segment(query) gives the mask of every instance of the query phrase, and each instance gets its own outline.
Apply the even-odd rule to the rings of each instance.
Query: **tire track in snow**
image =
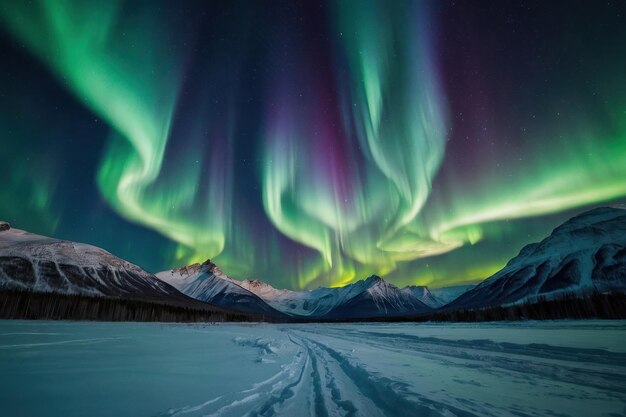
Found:
[[[322,383],[322,372],[325,378],[325,386],[327,390],[327,394],[330,393],[330,399],[334,405],[334,409],[330,411],[330,415],[342,415],[346,417],[352,417],[356,415],[357,409],[351,401],[342,399],[342,395],[336,383],[336,378],[332,373],[329,367],[327,360],[316,351],[318,348],[311,345],[307,339],[299,338],[302,344],[308,350],[311,360],[313,369],[312,376],[316,394],[316,403],[315,401],[316,416],[320,415],[325,417],[329,415],[329,411],[330,405],[326,403],[325,399],[329,396],[324,394]]]
[[[475,414],[438,402],[430,400],[415,393],[408,392],[406,384],[386,378],[380,378],[370,373],[364,368],[355,364],[346,356],[324,344],[301,335],[301,339],[314,346],[318,347],[323,353],[321,357],[326,356],[334,361],[342,371],[343,375],[351,380],[364,397],[372,400],[381,415],[390,417],[421,416],[444,416],[473,417]],[[416,401],[410,400],[409,397],[418,400]]]
[[[268,379],[254,383],[250,388],[237,392],[226,395],[221,395],[197,405],[170,409],[156,415],[161,417],[198,416],[237,416],[250,415],[259,409],[277,392],[287,389],[285,385],[294,385],[289,381],[293,381],[295,375],[298,380],[306,367],[307,358],[304,351],[300,350],[295,355],[291,363],[284,365],[280,371]]]
[[[363,337],[374,337],[380,339],[400,339],[418,342],[424,344],[428,343],[451,347],[456,349],[463,348],[477,350],[494,351],[525,356],[529,356],[536,358],[555,359],[573,361],[582,361],[591,363],[616,365],[621,366],[626,366],[626,353],[616,352],[612,352],[600,349],[588,349],[549,345],[536,343],[526,344],[519,344],[508,342],[498,342],[486,339],[458,340],[446,339],[431,337],[424,337],[405,334],[365,331],[357,331]]]
[[[279,407],[284,403],[295,395],[296,388],[302,383],[305,372],[310,363],[309,357],[305,356],[301,366],[296,380],[287,384],[279,390],[277,394],[273,393],[266,401],[255,409],[250,411],[248,415],[252,417],[256,417],[260,416],[265,417],[271,417],[277,415],[277,411],[276,407]]]
[[[479,343],[476,349],[468,342],[455,346],[453,341],[411,336],[350,330],[338,331],[328,328],[301,328],[284,330],[285,342],[293,345],[295,353],[293,360],[270,378],[252,384],[250,388],[211,399],[195,406],[188,406],[161,414],[169,416],[192,416],[225,417],[233,416],[266,417],[286,416],[349,417],[361,416],[380,417],[428,416],[434,417],[490,415],[498,409],[483,409],[479,412],[470,402],[464,405],[463,401],[435,399],[415,391],[408,381],[396,380],[379,375],[357,361],[345,349],[346,341],[355,346],[362,346],[365,339],[367,346],[381,355],[392,352],[410,356],[418,355],[449,366],[463,368],[462,364],[453,362],[453,359],[480,361],[485,372],[504,373],[518,372],[531,378],[538,376],[551,380],[560,379],[543,362],[557,360],[540,356],[530,361],[523,359],[533,355],[519,355],[522,359],[516,359],[516,351],[522,348],[506,346],[500,349],[499,344]],[[556,361],[553,367],[560,367],[561,378],[572,381],[562,376],[576,370],[564,369]],[[333,341],[341,341],[344,348],[339,350]],[[557,355],[553,351],[546,349],[546,355]],[[587,380],[587,386],[593,386],[592,381]],[[594,351],[588,357],[597,356]],[[574,352],[569,352],[570,361]]]
[[[346,399],[347,395],[341,391],[337,384],[337,377],[329,365],[326,358],[320,354],[319,349],[308,341],[289,332],[287,336],[290,342],[300,347],[306,354],[298,380],[286,386],[278,395],[274,394],[264,402],[246,415],[253,417],[269,417],[281,415],[291,415],[284,408],[288,407],[291,401],[300,404],[307,403],[309,411],[308,415],[319,417],[337,416],[352,417],[359,415],[358,410],[352,402]],[[298,409],[298,416],[305,415],[302,409]],[[312,388],[312,397],[307,395],[311,392],[306,388]],[[322,376],[324,376],[326,384],[322,385]],[[383,414],[371,413],[366,414],[376,416]],[[296,394],[306,398],[296,399]],[[349,379],[344,375],[340,375],[345,379]]]
[[[238,416],[261,417],[287,416],[346,417],[364,416],[373,417],[391,417],[412,415],[437,416],[469,416],[473,414],[463,412],[451,414],[447,407],[433,403],[421,404],[409,401],[394,389],[395,382],[376,377],[365,370],[349,363],[348,359],[329,347],[297,332],[287,330],[286,335],[287,340],[298,347],[297,353],[291,363],[269,379],[253,384],[251,388],[214,398],[197,405],[173,409],[158,415],[171,417],[182,416],[198,416],[217,417]]]
[[[282,406],[286,403],[292,401],[297,392],[302,388],[307,370],[311,368],[311,363],[307,348],[289,338],[289,340],[299,348],[291,363],[285,366],[277,373],[266,380],[255,383],[248,389],[214,398],[195,406],[186,406],[181,408],[168,410],[157,415],[170,417],[187,416],[223,417],[230,416],[269,417],[279,415]],[[253,344],[247,347],[256,348]]]
[[[445,358],[451,358],[472,361],[486,373],[506,375],[517,373],[520,377],[528,379],[539,378],[573,384],[585,387],[591,387],[607,391],[618,399],[626,393],[626,369],[620,361],[625,355],[621,353],[606,352],[609,358],[615,358],[618,363],[609,365],[597,349],[577,349],[535,344],[521,345],[510,343],[500,343],[487,340],[451,340],[394,333],[364,332],[356,330],[337,332],[327,330],[324,335],[348,341],[356,342],[369,339],[369,344],[384,350],[417,354],[450,366],[460,366]],[[531,353],[523,351],[527,345]],[[561,350],[563,355],[558,355]]]

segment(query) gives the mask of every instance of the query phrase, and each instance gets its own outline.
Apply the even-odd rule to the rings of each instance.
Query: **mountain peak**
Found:
[[[242,281],[242,284],[253,289],[256,288],[263,288],[267,287],[270,288],[274,288],[269,284],[264,282],[258,279],[246,279]]]
[[[402,290],[404,290],[413,292],[418,293],[416,292],[421,292],[425,294],[430,292],[429,288],[426,286],[412,285],[408,285],[402,288]]]
[[[199,263],[195,263],[177,268],[172,269],[171,273],[175,275],[179,275],[185,277],[198,274],[204,272],[215,273],[215,270],[219,270],[216,265],[209,258],[201,264]]]
[[[215,262],[214,264],[210,259],[208,259],[202,263],[201,266],[202,267],[209,271],[215,268],[216,266]]]
[[[579,214],[571,218],[553,230],[552,235],[564,233],[568,233],[576,229],[580,229],[588,227],[602,227],[604,224],[610,228],[610,223],[614,221],[619,221],[626,216],[626,205],[613,205],[609,206],[599,207]]]
[[[367,282],[366,283],[374,285],[382,282],[386,282],[384,279],[376,275],[372,275],[363,281]]]

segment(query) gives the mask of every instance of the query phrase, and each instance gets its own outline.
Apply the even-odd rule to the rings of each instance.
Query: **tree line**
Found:
[[[102,297],[79,294],[63,294],[48,292],[38,292],[19,290],[2,290],[0,294],[0,319],[36,319],[69,320],[120,321],[173,322],[216,322],[239,321],[259,321],[265,318],[235,312],[223,311],[207,304],[206,308],[175,305],[149,301]]]
[[[429,317],[430,321],[478,322],[485,321],[520,320],[582,319],[626,319],[626,295],[622,293],[602,293],[595,291],[589,295],[582,297],[578,294],[568,293],[556,299],[548,299],[540,296],[537,301],[505,306],[490,307],[481,309],[461,309],[437,312]]]
[[[133,299],[109,298],[79,294],[63,294],[48,292],[36,292],[25,290],[1,290],[0,295],[0,319],[41,319],[64,320],[125,321],[179,322],[239,322],[243,321],[318,322],[363,322],[367,321],[386,322],[474,322],[516,320],[593,319],[626,319],[626,294],[594,292],[584,297],[574,293],[566,294],[556,300],[539,297],[537,301],[505,306],[496,306],[477,309],[443,309],[417,316],[405,316],[383,317],[340,320],[312,320],[307,318],[281,319],[218,309],[207,303],[205,308],[198,305],[188,306]]]
[[[329,319],[320,321],[333,323],[344,322],[476,322],[530,320],[586,319],[626,319],[626,294],[617,292],[609,293],[601,293],[596,291],[585,296],[573,293],[567,293],[556,299],[548,299],[539,296],[535,301],[505,306],[492,306],[483,308],[461,309],[442,309],[418,315],[412,315],[334,320]]]

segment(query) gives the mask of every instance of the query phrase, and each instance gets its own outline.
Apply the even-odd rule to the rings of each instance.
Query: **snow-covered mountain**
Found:
[[[406,287],[401,289],[376,276],[339,288],[320,288],[310,291],[301,291],[281,290],[259,280],[235,280],[227,276],[212,262],[208,261],[201,265],[197,264],[155,274],[158,278],[164,280],[191,297],[218,305],[243,311],[270,314],[280,312],[293,317],[324,318],[328,319],[380,317],[419,314],[431,311],[431,307],[438,303],[425,287]]]
[[[355,318],[419,314],[430,311],[438,303],[430,293],[426,287],[411,286],[401,289],[375,275],[367,279],[339,288],[320,288],[310,291],[302,291],[278,290],[267,284],[257,280],[246,280],[241,283],[243,287],[255,293],[273,307],[288,314],[319,318]]]
[[[246,279],[239,283],[244,288],[258,296],[275,309],[292,316],[311,316],[309,317],[323,316],[333,305],[327,306],[322,303],[315,302],[318,298],[318,294],[314,291],[302,291],[298,292],[284,289],[277,289],[266,283],[256,279],[250,280]]]
[[[406,286],[400,290],[407,293],[409,293],[423,303],[432,308],[437,308],[445,304],[442,300],[438,297],[426,286]]]
[[[332,309],[325,314],[327,318],[364,318],[371,317],[415,315],[430,312],[432,308],[422,302],[410,287],[401,289],[375,275],[345,287],[336,289],[336,301]],[[418,293],[422,295],[423,291]]]
[[[219,306],[249,313],[266,314],[273,316],[282,316],[280,312],[274,309],[259,297],[241,286],[241,282],[232,279],[224,274],[212,261],[208,260],[202,264],[195,264],[171,270],[163,271],[156,274],[158,278],[168,283],[190,297]]]
[[[475,287],[475,284],[471,284],[467,285],[457,285],[430,289],[430,292],[432,295],[439,303],[438,307],[443,306],[453,301],[461,295]]]
[[[168,284],[159,280],[153,275],[133,264],[117,257],[102,249],[91,245],[56,239],[31,233],[10,227],[6,222],[0,222],[0,289],[17,289],[70,294],[80,294],[131,299],[179,301],[193,301]]]
[[[577,293],[582,294],[596,290],[601,292],[626,290],[626,206],[614,206],[595,209],[574,217],[555,229],[547,238],[540,242],[527,245],[501,270],[449,304],[453,308],[468,308],[500,305],[534,299],[538,296],[554,297],[564,293]]]

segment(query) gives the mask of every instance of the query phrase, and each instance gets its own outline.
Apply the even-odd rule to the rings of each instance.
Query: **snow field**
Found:
[[[202,325],[0,321],[0,415],[25,416],[362,416],[622,416],[626,409],[626,321],[578,321],[448,324],[304,324],[300,325],[236,324]]]

